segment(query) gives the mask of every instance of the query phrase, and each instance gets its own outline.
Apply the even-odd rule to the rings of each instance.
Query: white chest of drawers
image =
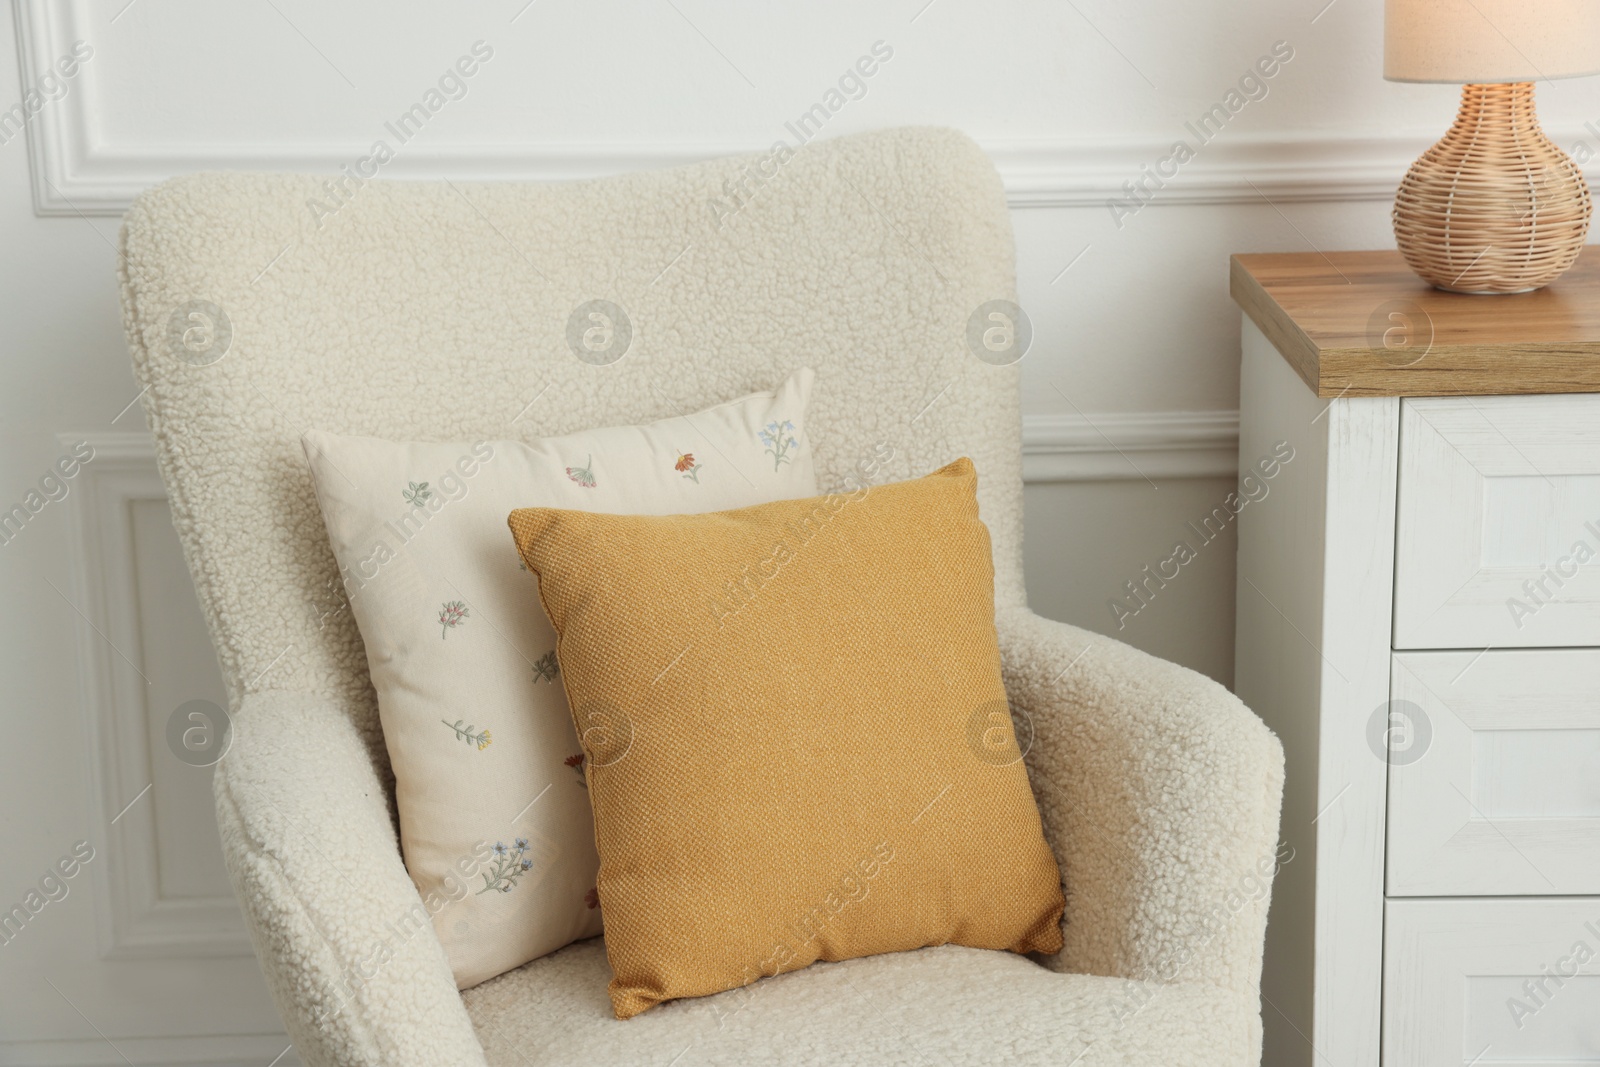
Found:
[[[1232,291],[1245,310],[1241,383],[1241,471],[1287,442],[1295,450],[1261,498],[1239,514],[1236,691],[1284,740],[1288,763],[1282,833],[1295,852],[1275,885],[1263,984],[1266,1064],[1328,1067],[1600,1064],[1600,252],[1548,289],[1522,297],[1465,297],[1426,289],[1392,253],[1236,257]]]

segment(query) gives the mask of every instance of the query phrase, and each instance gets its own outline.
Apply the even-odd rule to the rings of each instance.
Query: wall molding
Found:
[[[154,809],[147,798],[113,823],[112,818],[152,780],[143,682],[112,646],[141,662],[129,510],[133,500],[166,500],[151,436],[147,432],[60,434],[63,450],[86,439],[96,452],[72,482],[69,508],[70,595],[83,614],[76,621],[78,671],[88,734],[94,818],[92,840],[101,855],[92,865],[99,948],[106,959],[245,956],[251,952],[242,918],[232,897],[163,899],[158,885]],[[1028,415],[1023,420],[1023,477],[1030,484],[1235,476],[1237,464],[1238,415],[1235,411]],[[280,1054],[288,1039],[269,1035],[215,1035],[186,1037],[116,1038],[116,1049],[99,1040],[0,1041],[0,1061],[44,1067],[108,1067],[127,1056],[135,1064],[262,1064]],[[276,1063],[288,1067],[298,1062],[292,1052]]]
[[[90,60],[64,97],[45,106],[27,126],[34,205],[39,216],[118,216],[138,193],[172,176],[201,170],[246,169],[338,174],[341,166],[368,153],[371,136],[336,145],[288,142],[225,145],[183,141],[114,149],[103,142],[95,95],[98,73]],[[1390,199],[1404,171],[1429,143],[1427,139],[1404,137],[1290,137],[1224,132],[1153,195],[1154,205],[1188,205],[1315,200],[1350,201]],[[660,168],[766,149],[762,143],[532,143],[522,146],[457,144],[430,146],[428,153],[401,153],[383,169],[383,178],[506,181],[563,181]],[[994,139],[976,136],[995,161],[1013,208],[1105,207],[1107,200],[1124,196],[1123,185],[1170,154],[1172,143],[1189,134],[1176,126],[1168,136],[1130,140]],[[37,0],[13,0],[24,84],[30,84],[80,36],[73,21],[77,4]]]
[[[165,146],[144,151],[112,151],[97,147],[75,132],[54,129],[60,120],[29,127],[35,211],[38,216],[121,216],[139,193],[173,176],[201,171],[250,170],[339,175],[340,167],[366,153],[367,145],[353,144],[337,151],[296,144],[240,146],[228,152],[201,145]],[[1390,201],[1405,170],[1428,144],[1419,140],[1267,140],[1219,145],[1153,194],[1150,206],[1240,204],[1270,201]],[[763,149],[754,144],[543,144],[513,151],[500,146],[457,145],[425,156],[400,156],[384,168],[381,180],[570,181],[667,168]],[[1170,143],[983,142],[1000,172],[1011,208],[1100,208],[1113,221],[1107,202],[1124,198],[1123,184],[1141,177],[1141,166],[1163,158]]]
[[[1199,412],[1151,412],[1025,416],[1023,424],[1023,477],[1026,484],[1155,479],[1236,477],[1238,469],[1239,421],[1238,411],[1203,411]]]
[[[97,133],[103,126],[93,91],[99,78],[91,60],[65,97],[46,105],[26,126],[35,213],[41,216],[120,216],[140,192],[172,176],[199,171],[237,169],[339,174],[340,168],[370,151],[371,136],[354,137],[344,144],[285,141],[227,144],[180,141],[132,147],[109,147]],[[1151,196],[1151,205],[1204,205],[1307,201],[1388,201],[1411,162],[1433,141],[1433,137],[1378,135],[1305,136],[1224,131]],[[384,179],[491,181],[567,181],[662,168],[767,149],[770,137],[756,142],[614,142],[434,145],[425,153],[401,153],[381,172]],[[995,162],[1012,208],[1106,207],[1108,201],[1126,196],[1124,186],[1170,155],[1174,142],[1195,137],[1176,125],[1167,135],[1130,139],[1005,139],[973,134]],[[73,23],[79,5],[48,0],[12,0],[23,82],[28,85],[80,36]],[[1595,136],[1577,126],[1546,129],[1557,144],[1566,145]],[[1600,161],[1590,178],[1600,180]]]
[[[95,804],[92,844],[105,855],[91,865],[95,886],[97,932],[102,958],[251,956],[252,952],[244,922],[233,896],[174,897],[162,894],[153,801],[148,796],[129,806],[154,779],[155,764],[149,738],[146,686],[135,667],[143,659],[138,607],[139,597],[130,506],[134,501],[165,501],[168,495],[157,469],[153,439],[142,431],[59,435],[63,452],[86,440],[95,452],[72,481],[66,505],[69,510],[70,591],[77,608],[77,661],[91,754],[89,769]]]
[[[1234,477],[1238,466],[1239,419],[1237,410],[1218,411],[1024,415],[1022,428],[1023,478],[1025,483],[1061,483],[1114,480]],[[125,491],[130,475],[147,499],[167,497],[157,469],[153,442],[146,432],[61,434],[63,446],[86,439],[95,448],[96,458],[84,471],[96,477],[114,467],[123,500],[133,498]],[[78,535],[87,538],[93,531],[81,518],[73,524]],[[86,558],[88,549],[75,553],[75,562]]]

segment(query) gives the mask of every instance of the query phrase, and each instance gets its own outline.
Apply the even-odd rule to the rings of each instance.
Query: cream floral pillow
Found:
[[[607,428],[528,443],[404,443],[310,431],[303,440],[344,587],[364,641],[394,775],[404,858],[462,989],[601,930],[595,881],[598,864],[582,754],[560,680],[555,634],[528,587],[535,583],[505,532],[507,514],[519,507],[551,507],[617,514],[699,513],[816,495],[816,479],[803,427],[813,372],[802,368],[777,388],[690,415],[641,426]]]

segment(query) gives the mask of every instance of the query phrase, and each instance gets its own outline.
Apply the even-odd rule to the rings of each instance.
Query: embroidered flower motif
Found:
[[[514,850],[510,850],[501,842],[496,842],[492,850],[496,858],[491,870],[483,872],[484,887],[477,891],[478,895],[492,891],[508,893],[513,889],[518,879],[532,868],[534,862],[526,856],[529,849],[527,839],[517,837]]]
[[[560,672],[555,650],[548,650],[533,666],[536,683],[541,680],[547,683],[553,683]]]
[[[427,482],[417,482],[413,481],[408,483],[408,488],[402,491],[403,498],[409,503],[415,507],[423,506],[431,497],[432,493]]]
[[[464,724],[464,720],[459,719],[453,724],[443,720],[439,720],[445,725],[455,731],[458,740],[474,744],[480,752],[492,743],[490,732],[487,728],[480,732],[476,732],[473,724]]]
[[[469,609],[461,600],[444,602],[438,620],[442,628],[442,639],[446,638],[449,629],[459,626],[469,615]]]
[[[584,896],[585,903],[590,910],[599,909],[599,900],[597,887],[592,887]]]
[[[791,421],[771,422],[757,434],[760,441],[767,446],[764,452],[774,457],[774,471],[778,471],[782,463],[793,461],[789,454],[790,450],[798,447],[797,439],[792,435],[795,428]]]
[[[592,470],[592,454],[586,458],[586,465],[578,467],[565,467],[568,478],[582,487],[591,488],[596,487],[597,483]]]
[[[581,752],[568,757],[564,760],[564,764],[574,770],[578,778],[578,783],[582,788],[587,788],[586,777],[584,769],[585,757]]]
[[[687,452],[678,456],[674,466],[675,470],[682,473],[684,477],[693,481],[698,485],[698,472],[702,465],[695,461],[693,454]]]

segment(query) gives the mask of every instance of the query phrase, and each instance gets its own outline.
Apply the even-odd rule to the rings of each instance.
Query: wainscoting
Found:
[[[1027,581],[1034,608],[1231,681],[1235,542],[1226,523],[1171,580],[1146,578],[1236,487],[1239,315],[1226,294],[1229,252],[1390,246],[1388,200],[1407,164],[1445,128],[1456,104],[1452,88],[1383,84],[1378,4],[1245,0],[1238,4],[921,0],[823,0],[807,5],[741,5],[711,0],[498,0],[456,7],[300,0],[225,5],[196,0],[12,0],[0,25],[0,237],[11,254],[0,275],[9,297],[0,336],[0,501],[18,501],[73,443],[89,442],[96,456],[0,555],[0,653],[19,730],[0,758],[1,910],[19,901],[79,841],[95,858],[0,951],[0,1065],[293,1064],[221,869],[207,770],[178,761],[165,741],[170,715],[187,700],[222,701],[217,674],[170,523],[121,337],[116,290],[118,216],[139,192],[174,175],[219,168],[298,169],[348,184],[381,139],[396,151],[369,180],[569,180],[765,149],[810,114],[821,138],[896,124],[939,124],[965,129],[994,157],[1014,213],[1019,295],[1035,337],[1022,365]],[[1599,143],[1600,79],[1539,89],[1546,128],[1563,147]],[[1277,41],[1294,56],[1211,137],[1189,131]],[[893,54],[856,88],[840,78],[877,43]],[[400,139],[389,128],[405,113],[421,126]],[[1169,164],[1179,139],[1196,146],[1192,160]]]
[[[269,1032],[276,1027],[223,866],[212,810],[209,767],[191,767],[168,751],[168,721],[179,706],[197,698],[226,706],[221,680],[171,521],[151,439],[144,432],[61,434],[61,452],[92,450],[63,501],[70,582],[63,591],[77,613],[74,659],[81,692],[91,805],[89,880],[99,958],[109,974],[139,974],[141,985],[176,967],[204,980],[183,1004],[155,1004],[145,1021],[163,1025],[166,1034],[106,1039],[0,1040],[0,1063],[34,1064],[195,1063],[262,1064],[285,1052],[288,1039]],[[1047,614],[1072,615],[1073,606],[1116,595],[1116,569],[1082,568],[1081,561],[1140,546],[1125,535],[1131,517],[1159,513],[1173,497],[1194,498],[1197,514],[1231,487],[1237,456],[1236,412],[1033,417],[1025,421],[1024,448],[1030,527],[1062,530],[1066,537],[1029,548],[1029,588]],[[1110,613],[1075,620],[1155,651],[1195,656],[1197,670],[1231,668],[1231,640],[1183,646],[1183,607],[1200,598],[1231,617],[1231,601],[1220,598],[1233,579],[1231,539],[1145,618],[1120,633]],[[237,1013],[243,1007],[256,1025],[241,1033],[185,1033],[195,1022]],[[18,946],[45,941],[44,932],[23,928]],[[274,1061],[277,1067],[298,1063],[291,1052]],[[56,916],[45,911],[36,923],[47,928]],[[1138,574],[1131,556],[1123,569]],[[1231,638],[1231,624],[1215,631]]]

